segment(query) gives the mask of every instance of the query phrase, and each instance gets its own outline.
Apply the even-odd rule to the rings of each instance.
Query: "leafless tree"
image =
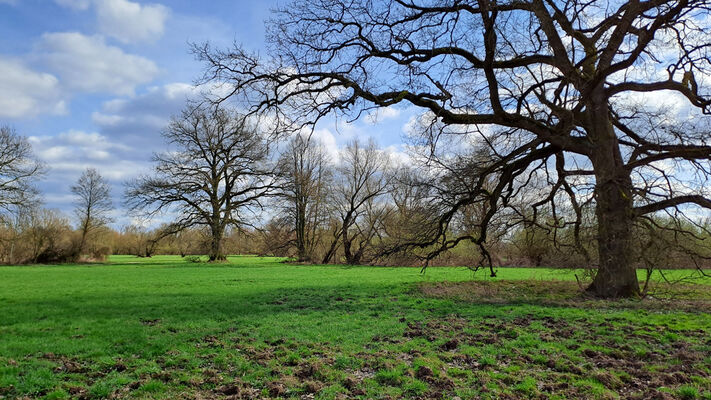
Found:
[[[388,189],[391,176],[388,154],[377,148],[374,141],[370,141],[365,145],[354,139],[341,152],[337,173],[331,193],[331,204],[339,222],[338,230],[324,258],[324,263],[329,262],[333,256],[338,245],[342,245],[346,264],[359,264],[381,227],[380,225],[384,220],[386,210],[379,201]]]
[[[291,3],[278,10],[269,25],[270,56],[264,60],[237,47],[228,51],[213,50],[207,45],[195,49],[208,66],[205,80],[229,82],[235,90],[229,96],[250,106],[251,112],[304,117],[294,121],[284,117],[282,129],[312,124],[328,114],[341,113],[357,116],[369,108],[408,103],[422,109],[427,142],[436,154],[443,135],[476,137],[476,146],[488,148],[491,160],[478,166],[479,177],[440,218],[438,234],[417,245],[451,246],[459,242],[456,238],[441,240],[458,208],[485,200],[490,206],[474,241],[485,246],[488,238],[487,221],[513,204],[530,182],[543,180],[548,183],[531,207],[536,208],[570,204],[572,219],[561,223],[579,227],[586,205],[595,209],[597,231],[597,272],[588,291],[602,297],[639,296],[633,240],[635,223],[671,209],[675,217],[693,207],[711,208],[708,121],[711,105],[709,73],[711,69],[711,7],[708,1],[652,1],[446,0],[437,2],[421,0],[320,0]],[[649,99],[674,98],[685,110],[684,118],[664,116],[664,105],[655,108]],[[494,175],[496,184],[491,190],[484,188]]]
[[[172,211],[177,215],[176,219],[165,232],[172,233],[191,227],[202,226],[209,228],[211,235],[209,254],[210,261],[225,260],[222,250],[222,242],[226,227],[252,226],[252,222],[242,215],[261,206],[261,201],[264,197],[273,195],[275,187],[272,168],[269,163],[267,143],[244,117],[231,110],[190,105],[180,116],[173,119],[163,134],[168,144],[175,147],[170,151],[154,155],[155,167],[150,175],[143,176],[128,184],[125,194],[126,201],[131,211],[150,217],[164,211]]]
[[[110,214],[113,209],[110,190],[110,184],[100,174],[96,169],[87,168],[75,184],[71,187],[71,191],[75,196],[75,214],[79,221],[79,228],[80,236],[79,243],[77,247],[77,255],[82,255],[86,249],[87,240],[100,228],[104,227],[112,221]]]
[[[302,135],[296,135],[287,145],[278,162],[278,171],[283,180],[281,196],[285,201],[283,209],[294,229],[294,243],[299,261],[313,260],[315,249],[318,245],[320,240],[320,230],[324,225],[328,217],[325,205],[327,190],[333,176],[331,162],[325,152],[323,145],[314,138]]]
[[[7,126],[0,126],[0,219],[3,213],[12,211],[13,208],[29,206],[37,203],[37,191],[33,184],[45,171],[44,165],[34,157],[30,143],[27,139],[19,135],[11,128]]]

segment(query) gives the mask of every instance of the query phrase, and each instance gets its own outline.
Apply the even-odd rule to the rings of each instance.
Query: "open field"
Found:
[[[454,398],[656,398],[711,399],[711,281],[700,278],[682,286],[659,286],[660,299],[614,302],[581,298],[572,272],[540,269],[501,269],[495,281],[462,268],[430,268],[424,275],[414,268],[401,268],[291,265],[274,258],[232,257],[229,263],[212,265],[188,262],[178,257],[137,258],[120,256],[103,265],[0,267],[0,398]],[[682,300],[665,300],[671,290]],[[672,271],[673,278],[690,272]]]

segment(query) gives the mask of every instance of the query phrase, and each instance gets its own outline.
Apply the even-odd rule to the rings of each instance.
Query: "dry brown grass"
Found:
[[[526,303],[541,305],[560,306],[584,308],[621,308],[677,310],[695,312],[711,312],[711,288],[707,285],[658,283],[651,287],[650,294],[640,299],[602,300],[588,295],[578,283],[572,281],[514,280],[501,280],[493,281],[474,280],[462,282],[436,282],[419,284],[418,289],[421,294],[427,297],[452,299],[465,302],[489,304]]]

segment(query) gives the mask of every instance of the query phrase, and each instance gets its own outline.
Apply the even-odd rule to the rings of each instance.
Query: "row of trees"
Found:
[[[211,240],[208,252],[211,261],[225,259],[224,237],[227,230],[252,236],[259,231],[272,248],[267,252],[288,254],[295,248],[295,256],[301,261],[340,261],[336,257],[340,249],[347,263],[355,264],[361,262],[372,244],[386,213],[382,200],[394,175],[387,155],[372,142],[365,144],[355,140],[342,150],[337,163],[329,157],[321,144],[305,135],[298,134],[282,146],[266,137],[246,118],[231,110],[201,105],[191,105],[178,117],[174,119],[163,134],[171,150],[154,156],[154,171],[129,183],[126,192],[127,206],[134,215],[149,219],[163,212],[177,217],[161,229],[161,235],[169,236],[193,227],[209,231]],[[268,220],[261,225],[261,217]],[[317,252],[324,245],[326,250]]]
[[[554,208],[541,207],[537,191],[518,197],[516,208],[538,211],[540,216],[511,213],[489,218],[490,203],[468,204],[450,215],[444,243],[412,245],[424,242],[441,228],[441,217],[457,202],[456,192],[465,191],[477,178],[475,165],[490,157],[485,152],[468,150],[445,163],[433,162],[426,152],[413,151],[407,165],[397,164],[373,142],[352,141],[333,157],[320,142],[306,134],[296,134],[279,146],[242,115],[219,107],[192,104],[180,115],[174,118],[163,134],[170,150],[154,156],[153,172],[126,183],[125,202],[134,217],[172,219],[167,223],[150,230],[140,226],[127,226],[117,232],[108,227],[113,209],[109,185],[95,169],[88,169],[70,189],[75,197],[75,229],[68,218],[55,211],[41,209],[30,180],[43,173],[44,167],[32,158],[28,143],[5,127],[5,141],[16,144],[15,170],[3,170],[7,188],[13,171],[23,201],[6,202],[3,225],[0,235],[0,261],[5,263],[74,261],[82,259],[100,259],[110,253],[149,257],[155,254],[208,255],[211,261],[223,260],[228,253],[246,253],[288,256],[304,262],[376,263],[406,265],[452,264],[477,266],[486,265],[515,265],[585,267],[597,265],[595,239],[597,227],[592,206],[559,205]],[[636,267],[708,267],[709,220],[694,224],[660,216],[648,224],[636,227],[638,241],[635,261]],[[475,234],[486,224],[490,235],[484,247]],[[565,222],[579,212],[584,215],[584,223],[572,224]],[[528,178],[546,190],[545,178],[531,174]]]

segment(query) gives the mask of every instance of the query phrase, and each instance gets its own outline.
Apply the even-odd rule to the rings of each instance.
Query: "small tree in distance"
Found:
[[[269,166],[267,143],[243,117],[234,111],[221,108],[215,109],[191,105],[178,116],[174,117],[162,135],[173,150],[153,155],[155,165],[151,173],[128,183],[125,193],[126,202],[130,211],[152,217],[161,212],[175,211],[178,216],[164,231],[169,234],[193,227],[203,226],[209,229],[211,236],[209,251],[209,261],[225,260],[222,243],[227,227],[252,226],[240,214],[261,206],[263,197],[274,195],[274,176]]]
[[[71,188],[71,192],[76,196],[75,205],[75,214],[79,221],[80,240],[77,249],[77,256],[81,256],[86,251],[86,245],[92,234],[113,220],[109,215],[113,208],[110,191],[110,185],[99,173],[96,169],[88,168]]]

